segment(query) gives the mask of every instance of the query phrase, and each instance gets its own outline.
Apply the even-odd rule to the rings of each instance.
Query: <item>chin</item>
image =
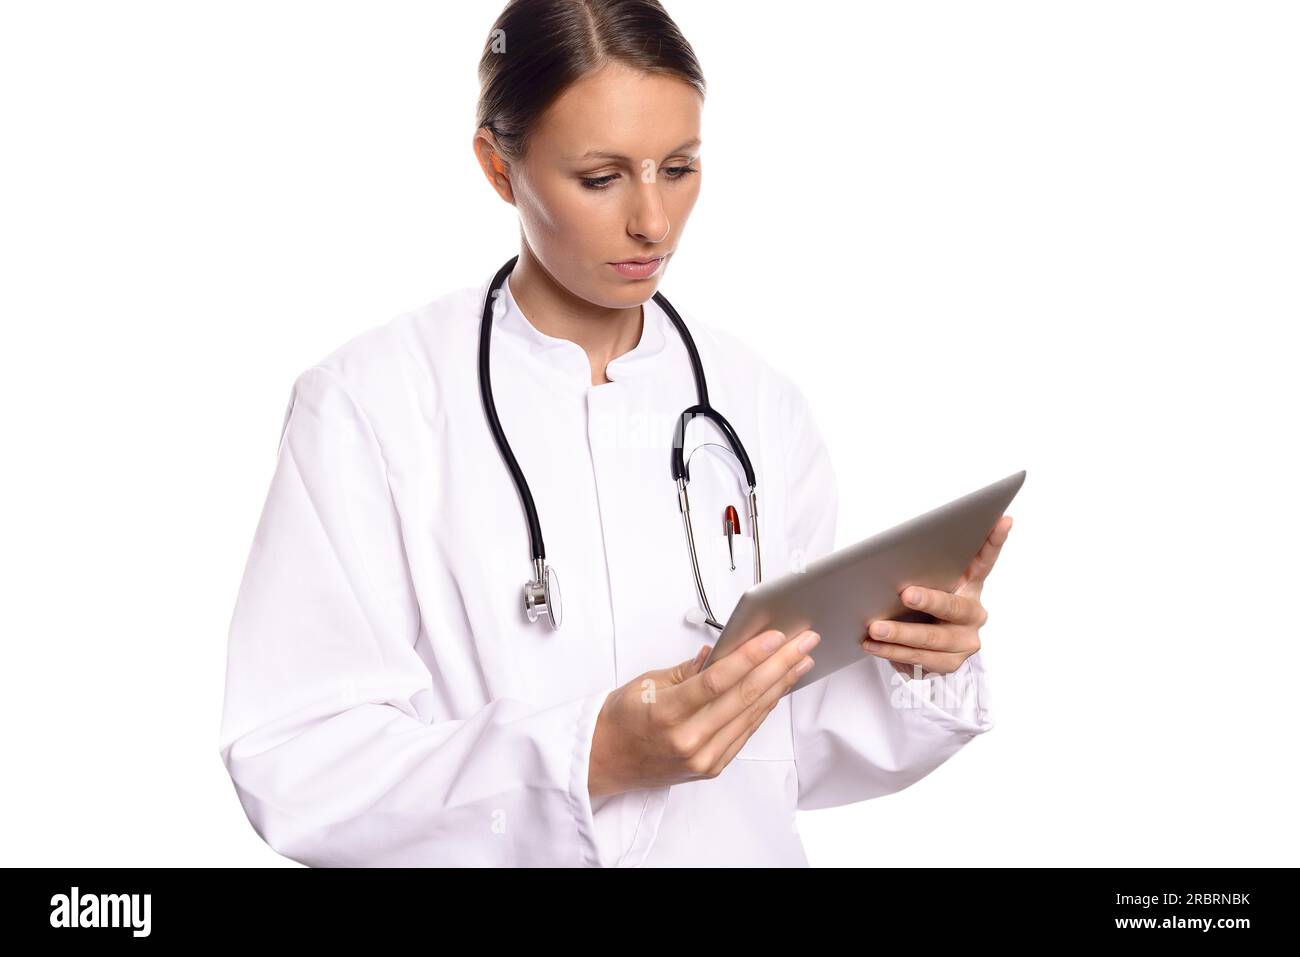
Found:
[[[659,276],[652,277],[640,282],[624,279],[615,275],[613,278],[605,278],[590,289],[590,294],[585,297],[590,301],[606,308],[628,308],[639,305],[653,297],[658,288]],[[602,265],[605,270],[610,268],[606,265]]]
[[[627,283],[610,295],[609,301],[602,304],[612,308],[629,308],[640,305],[652,298],[657,290],[657,280],[648,280],[642,283]]]

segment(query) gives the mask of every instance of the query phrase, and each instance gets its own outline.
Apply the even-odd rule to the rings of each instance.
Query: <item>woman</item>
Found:
[[[911,663],[940,674],[980,675],[978,590],[1007,529],[1000,523],[956,597],[926,591],[921,605],[939,624],[894,622],[891,640],[864,645],[863,662],[791,694],[818,636],[764,633],[701,672],[700,664],[716,634],[694,609],[700,604],[668,462],[680,413],[698,399],[686,342],[655,295],[699,192],[703,76],[688,44],[656,0],[516,0],[499,17],[482,56],[476,157],[495,192],[518,209],[522,242],[512,271],[449,294],[356,337],[296,379],[271,484],[231,624],[221,754],[255,830],[279,853],[311,865],[806,865],[793,812],[857,801],[906,788],[991,726],[977,693],[940,706],[928,679],[903,681]],[[772,579],[831,549],[837,502],[831,462],[798,388],[734,338],[686,316],[716,406],[743,439],[762,494],[762,577]],[[752,580],[753,528],[737,463],[713,422],[696,419],[684,441],[702,582],[712,614],[723,619]],[[529,563],[531,538],[509,459],[486,419],[491,405],[544,526],[545,562]],[[537,582],[529,615],[519,589],[538,563],[564,570],[564,591]],[[476,374],[487,324],[487,385]],[[723,535],[722,515],[746,518]]]

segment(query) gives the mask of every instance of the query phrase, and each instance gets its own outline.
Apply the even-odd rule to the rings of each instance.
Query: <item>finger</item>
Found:
[[[923,671],[946,674],[954,672],[968,656],[961,653],[938,652],[928,651],[905,645],[899,645],[868,639],[861,644],[864,652],[880,658],[907,665],[920,665]]]
[[[992,569],[1008,536],[1013,521],[1011,515],[1003,515],[996,524],[975,558],[963,574],[962,578],[957,587],[958,591],[970,584],[982,584]]]
[[[767,630],[750,638],[733,651],[697,673],[674,690],[675,703],[683,709],[683,713],[693,713],[722,696],[744,678],[753,668],[769,658],[789,642],[790,637],[777,630]]]
[[[948,624],[938,624],[885,620],[880,620],[871,623],[865,640],[907,646],[926,651],[972,653],[979,648],[976,629],[964,626],[959,627]]]
[[[706,747],[704,758],[710,773],[716,774],[724,768],[757,730],[779,703],[782,698],[814,664],[814,660],[806,655],[749,709],[738,716],[717,732]],[[720,756],[709,760],[710,756],[721,751]]]
[[[805,628],[774,653],[754,667],[720,697],[706,704],[692,720],[709,735],[715,734],[729,723],[753,714],[767,694],[772,693],[779,698],[784,681],[792,670],[798,667],[820,640],[820,635]]]
[[[982,627],[987,615],[981,603],[972,597],[920,586],[909,586],[903,589],[901,596],[903,601],[908,607],[925,612],[946,622],[971,625]]]
[[[748,712],[792,670],[820,640],[820,636],[813,632],[805,630],[786,641],[776,652],[760,652],[766,656],[720,695],[706,702],[691,716],[685,720],[683,734],[689,739],[693,737],[706,742],[729,723]],[[696,683],[708,683],[714,665],[692,679]]]

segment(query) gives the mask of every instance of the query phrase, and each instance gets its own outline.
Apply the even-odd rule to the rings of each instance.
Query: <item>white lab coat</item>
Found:
[[[642,673],[688,659],[717,633],[684,617],[698,604],[669,465],[672,430],[681,411],[698,400],[686,350],[666,314],[649,299],[639,345],[607,365],[608,384],[591,385],[589,360],[580,345],[543,334],[520,312],[506,283],[494,327],[491,361],[496,408],[539,511],[548,562],[560,578],[563,614],[561,630],[525,618],[521,590],[532,569],[523,508],[484,419],[477,380],[478,331],[486,279],[358,335],[295,380],[276,463],[231,620],[220,753],[256,833],[280,854],[309,865],[633,866],[806,864],[793,812],[861,801],[908,787],[992,725],[980,680],[968,681],[961,699],[935,703],[928,680],[904,680],[887,661],[871,656],[783,699],[717,778],[591,799],[587,790],[588,758],[597,715],[608,693]],[[700,349],[713,404],[737,430],[757,471],[765,580],[832,550],[838,496],[831,462],[799,389],[732,335],[699,322],[678,306]],[[710,602],[723,618],[752,580],[748,518],[740,486],[707,448],[693,459],[690,492]],[[745,526],[731,573],[720,515],[734,503]],[[722,440],[710,424],[697,418],[688,431],[687,450]],[[978,652],[958,672],[973,679],[984,673]]]

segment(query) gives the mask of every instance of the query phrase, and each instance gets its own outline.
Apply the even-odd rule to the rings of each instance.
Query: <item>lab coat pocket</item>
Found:
[[[725,624],[745,590],[754,583],[753,555],[752,539],[737,532],[733,537],[730,551],[726,534],[712,534],[707,537],[708,547],[700,549],[701,576],[709,603],[716,619]],[[735,568],[731,568],[733,551]]]
[[[754,583],[753,542],[748,536],[736,534],[733,538],[735,569],[731,569],[731,555],[725,535],[711,535],[707,556],[701,551],[701,571],[710,604],[717,619],[725,624],[746,589]],[[788,694],[783,696],[735,756],[735,760],[794,760],[791,718]]]
[[[794,761],[792,724],[788,693],[780,698],[777,704],[771,711],[737,754],[734,760],[751,760]]]

